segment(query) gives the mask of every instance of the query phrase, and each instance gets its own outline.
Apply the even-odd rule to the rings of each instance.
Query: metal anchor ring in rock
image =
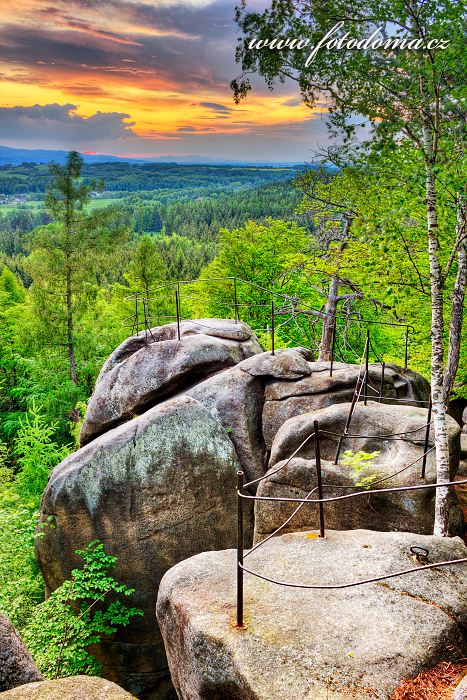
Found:
[[[171,566],[201,551],[229,548],[235,544],[236,528],[235,474],[241,466],[249,480],[263,476],[267,469],[268,451],[277,431],[288,419],[319,407],[343,400],[355,388],[356,366],[336,365],[333,378],[329,378],[329,364],[309,362],[308,350],[301,348],[264,352],[248,325],[220,318],[181,322],[181,340],[173,323],[127,339],[112,353],[101,370],[83,425],[81,439],[83,446],[54,469],[43,498],[41,519],[45,535],[36,542],[37,559],[49,590],[56,589],[80,562],[74,553],[96,538],[102,540],[107,551],[119,557],[114,576],[136,590],[131,603],[145,610],[144,618],[137,617],[113,639],[102,642],[97,650],[105,675],[144,700],[162,700],[173,696],[163,644],[155,616],[154,603],[161,577]],[[388,396],[413,400],[428,398],[427,383],[418,375],[395,368],[386,372],[385,385]],[[371,367],[371,383],[379,387],[382,368]],[[47,526],[49,514],[54,516],[54,528]]]
[[[343,441],[338,464],[334,464],[339,435],[343,432],[351,404],[337,404],[324,409],[294,417],[285,422],[275,436],[271,452],[269,477],[260,483],[257,496],[305,498],[317,484],[313,438],[287,465],[288,459],[314,429],[314,421],[319,420],[323,483],[327,485],[323,495],[330,498],[363,489],[353,488],[360,478],[367,477],[368,488],[377,490],[421,483],[420,477],[427,419],[427,409],[404,405],[388,405],[375,402],[357,404],[349,429],[349,437]],[[391,530],[429,534],[433,531],[434,509],[434,489],[427,490],[374,494],[353,499],[331,502],[325,505],[325,527],[341,530],[367,528],[386,531]],[[255,542],[275,531],[292,513],[298,504],[257,501],[255,505]],[[342,454],[345,450],[371,452],[378,451],[379,455],[367,463],[358,478],[350,467],[342,463]],[[304,505],[284,531],[307,529],[317,526],[317,505]],[[459,463],[460,439],[460,428],[453,418],[447,417],[452,479]],[[427,455],[425,482],[436,483],[436,463],[434,449]],[[452,508],[451,528],[454,534],[462,533],[462,520],[459,508]],[[434,434],[431,426],[428,445],[433,448]],[[396,434],[396,439],[381,437]],[[351,437],[362,434],[367,437]]]

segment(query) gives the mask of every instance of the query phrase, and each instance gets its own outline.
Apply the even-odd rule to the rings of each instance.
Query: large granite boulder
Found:
[[[94,392],[90,400],[80,434],[80,444],[83,446],[99,435],[196,383],[217,372],[232,366],[262,350],[251,329],[243,323],[219,319],[203,319],[196,322],[185,321],[181,325],[180,337],[178,341],[176,324],[169,324],[128,339],[122,343],[106,361],[97,380]]]
[[[335,363],[331,377],[329,362],[316,361],[308,363],[310,373],[297,381],[270,381],[266,387],[263,417],[263,432],[267,447],[271,448],[274,437],[281,426],[291,417],[337,404],[351,401],[359,374],[359,365]],[[383,382],[384,403],[395,403],[395,398],[409,404],[428,400],[430,392],[429,384],[421,375],[408,369],[404,370],[396,365],[388,364],[385,368]],[[370,364],[368,396],[376,396],[381,392],[382,369],[380,364]]]
[[[330,590],[310,590],[278,586],[245,573],[245,629],[235,627],[236,553],[232,551],[200,554],[175,566],[162,578],[157,603],[157,615],[164,639],[173,680],[180,700],[284,700],[289,697],[304,700],[365,700],[369,697],[389,700],[403,679],[410,678],[440,661],[449,659],[453,648],[466,653],[467,581],[465,564],[437,570],[433,569],[350,588]],[[460,539],[358,530],[341,532],[329,531],[325,540],[316,539],[315,533],[295,533],[271,539],[245,559],[246,567],[276,580],[313,585],[348,583],[419,566],[410,553],[410,546],[420,545],[429,549],[429,559],[433,562],[467,557],[467,551]]]
[[[241,362],[235,367],[220,373],[200,383],[185,392],[207,407],[213,416],[223,424],[233,443],[247,479],[252,480],[263,476],[266,470],[267,455],[261,429],[265,387],[268,380],[281,378],[285,380],[298,379],[310,373],[309,365],[306,360],[307,352],[304,348],[278,350],[274,356],[269,352],[255,355]]]
[[[166,660],[153,605],[161,576],[174,564],[200,551],[230,547],[235,543],[236,518],[235,479],[239,465],[234,448],[224,429],[199,402],[190,397],[180,396],[150,409],[141,416],[106,433],[67,458],[53,471],[43,498],[41,512],[44,535],[36,541],[36,556],[48,589],[52,590],[59,586],[81,562],[75,552],[96,538],[103,541],[107,552],[118,557],[114,577],[136,590],[129,603],[144,610],[144,617],[138,617],[112,640],[101,642],[97,655],[104,665],[104,675],[141,697],[161,699],[170,695]]]
[[[337,404],[324,409],[290,418],[278,431],[272,447],[269,476],[259,484],[257,493],[262,496],[306,498],[308,493],[317,486],[314,439],[310,440],[288,465],[288,460],[305,438],[313,433],[315,420],[319,421],[324,491],[324,496],[329,498],[365,489],[355,485],[363,482],[369,491],[424,483],[420,478],[427,419],[427,409],[404,405],[387,405],[374,402],[358,404],[353,415],[349,431],[350,436],[364,435],[366,437],[349,437],[343,441],[338,465],[334,464],[339,435],[344,429],[351,404]],[[426,489],[394,493],[370,494],[351,499],[332,502],[325,505],[326,523],[331,529],[366,528],[380,530],[399,530],[429,534],[433,531],[435,489]],[[291,515],[297,504],[259,501],[255,504],[255,540],[262,539],[275,530]],[[317,505],[304,505],[288,525],[289,530],[316,527]],[[379,451],[378,455],[358,473],[342,462],[345,450],[370,452]],[[448,431],[453,478],[458,462],[460,427],[448,416]],[[425,483],[436,483],[436,458],[433,450],[427,455]],[[462,532],[461,515],[458,508],[452,508],[451,528],[454,535]],[[429,448],[434,446],[433,426],[429,436]],[[397,439],[385,439],[384,435],[394,435]]]
[[[243,469],[249,480],[255,479],[263,475],[267,468],[267,461],[265,448],[260,429],[263,404],[263,383],[259,377],[252,376],[237,366],[202,382],[187,391],[186,395],[191,396],[207,408],[210,412],[224,427],[234,446]]]
[[[134,697],[112,682],[99,678],[87,676],[75,676],[61,679],[30,683],[4,693],[0,693],[1,700],[130,700]]]
[[[0,691],[5,691],[29,682],[42,680],[42,676],[32,658],[28,650],[17,631],[6,616],[0,613]]]

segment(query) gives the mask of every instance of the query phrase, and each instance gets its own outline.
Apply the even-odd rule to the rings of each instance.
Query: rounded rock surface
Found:
[[[114,683],[103,679],[84,675],[54,680],[50,680],[25,684],[8,692],[0,693],[0,697],[5,700],[130,700],[136,698]]]

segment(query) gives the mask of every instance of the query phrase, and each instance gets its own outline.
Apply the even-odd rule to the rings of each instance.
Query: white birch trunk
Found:
[[[426,202],[429,258],[432,310],[431,333],[432,346],[431,369],[431,384],[437,470],[437,479],[438,483],[450,481],[449,452],[444,387],[444,341],[443,296],[443,278],[440,262],[436,202],[436,190],[434,174],[431,165],[427,160],[426,167]],[[446,536],[449,513],[449,487],[444,487],[436,488],[435,509],[434,534],[440,536]]]

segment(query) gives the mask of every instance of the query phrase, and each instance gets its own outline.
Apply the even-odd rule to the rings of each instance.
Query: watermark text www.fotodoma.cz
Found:
[[[324,49],[333,50],[366,50],[370,49],[377,50],[410,50],[425,49],[429,50],[444,49],[449,45],[449,40],[443,39],[428,39],[401,37],[384,37],[382,27],[376,28],[369,37],[361,39],[349,38],[349,33],[345,32],[342,36],[336,36],[344,26],[344,22],[339,22],[314,46],[310,46],[311,42],[309,39],[285,38],[262,39],[254,38],[247,44],[250,50],[272,49],[279,50],[285,49],[298,50],[309,49],[310,51],[305,62],[306,67],[312,63],[319,51]]]

